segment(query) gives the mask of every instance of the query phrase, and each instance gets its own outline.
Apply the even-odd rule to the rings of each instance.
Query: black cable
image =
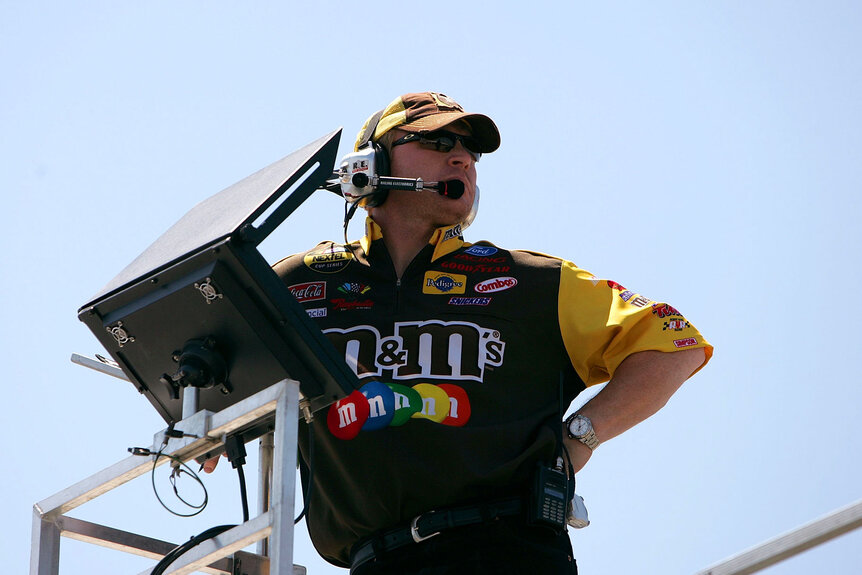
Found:
[[[249,518],[249,512],[246,482],[243,467],[246,455],[244,444],[241,435],[235,435],[227,438],[225,445],[228,457],[233,467],[237,469],[240,487],[243,516],[243,522],[247,522]],[[181,556],[196,546],[236,526],[231,524],[229,525],[222,525],[208,529],[197,536],[193,536],[190,540],[176,547],[165,555],[152,571],[150,575],[162,575],[169,565]],[[199,478],[192,472],[193,476],[200,482]]]
[[[311,421],[308,424],[308,468],[307,487],[303,498],[304,502],[303,508],[300,514],[294,519],[294,524],[297,524],[307,513],[311,497],[313,487],[314,455],[314,434],[311,425]]]
[[[564,443],[563,430],[563,415],[565,414],[564,403],[564,392],[565,372],[561,370],[559,384],[559,415],[557,428],[559,432],[559,447],[562,453],[560,454],[565,458],[567,465],[567,499],[570,500],[574,494],[575,486],[575,476],[571,456]]]
[[[171,564],[182,555],[201,543],[209,539],[213,538],[230,529],[237,525],[221,525],[206,530],[200,534],[192,537],[186,542],[176,547],[165,555],[161,561],[156,565],[150,575],[162,575],[169,565]]]
[[[249,510],[247,493],[246,482],[243,468],[241,465],[236,468],[238,473],[240,488],[241,500],[243,515],[243,522],[249,521]]]
[[[348,227],[349,223],[353,216],[359,206],[359,202],[354,202],[352,205],[345,201],[345,214],[343,227],[344,235],[344,241],[345,245],[349,244],[348,237]]]
[[[166,510],[175,515],[181,517],[192,517],[201,513],[206,507],[208,503],[208,494],[205,485],[198,475],[184,462],[175,456],[162,454],[166,444],[155,454],[153,465],[151,472],[151,482],[155,496],[159,502]],[[172,473],[170,480],[176,497],[184,504],[197,511],[189,513],[180,513],[167,506],[160,496],[156,487],[155,480],[155,472],[159,459],[164,456],[178,464]],[[202,503],[195,505],[188,502],[179,494],[176,484],[176,480],[183,472],[193,478],[200,486],[203,491],[204,497]]]

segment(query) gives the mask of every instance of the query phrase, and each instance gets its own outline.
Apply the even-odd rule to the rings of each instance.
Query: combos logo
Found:
[[[287,287],[298,302],[305,302],[325,299],[326,295],[326,282],[310,282],[306,283],[296,284]]]
[[[353,439],[362,431],[369,431],[392,427],[402,426],[412,419],[423,419],[444,425],[459,427],[465,425],[471,416],[471,408],[469,399],[464,389],[457,385],[421,383],[411,386],[373,381],[330,406],[327,416],[327,427],[335,437],[345,440]]]
[[[479,293],[492,293],[507,290],[517,285],[518,282],[516,278],[512,277],[499,277],[491,279],[479,283],[474,286],[474,290]]]
[[[423,293],[428,294],[461,294],[465,293],[466,276],[464,275],[430,271],[425,273],[423,284]]]
[[[306,266],[314,271],[321,273],[335,273],[340,271],[347,267],[354,257],[352,253],[346,247],[334,244],[329,247],[312,251],[305,255],[304,262]]]
[[[365,310],[370,309],[375,305],[373,301],[365,296],[372,289],[368,286],[357,282],[345,282],[336,289],[346,297],[340,297],[330,300],[334,305],[334,310]]]

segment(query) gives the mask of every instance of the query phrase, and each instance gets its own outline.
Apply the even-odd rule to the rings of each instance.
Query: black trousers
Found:
[[[373,559],[350,570],[351,575],[517,575],[577,575],[577,569],[567,532],[558,534],[546,528],[526,526],[520,518],[503,518],[484,524],[452,529],[419,543],[407,545],[391,551],[380,553]]]

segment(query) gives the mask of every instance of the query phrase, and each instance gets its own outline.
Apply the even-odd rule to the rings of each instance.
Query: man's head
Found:
[[[385,134],[396,128],[402,131],[419,134],[444,129],[454,124],[463,122],[469,127],[471,134],[480,145],[479,153],[489,153],[494,151],[500,146],[500,134],[494,122],[487,116],[480,114],[469,114],[456,102],[444,94],[428,92],[406,94],[397,98],[381,111],[377,121],[373,122],[376,115],[368,119],[358,134],[354,149],[357,150],[368,142],[379,142]]]
[[[466,113],[458,103],[442,94],[430,92],[405,94],[367,120],[357,136],[355,150],[374,150],[374,169],[377,175],[411,178],[421,178],[426,182],[459,181],[464,184],[464,195],[458,199],[443,198],[428,190],[417,196],[416,192],[378,191],[361,201],[360,205],[370,208],[380,206],[386,201],[391,212],[399,204],[398,214],[403,218],[407,211],[418,212],[425,210],[440,215],[440,225],[460,222],[467,224],[474,218],[478,205],[475,163],[483,153],[491,153],[499,147],[500,139],[499,131],[493,121],[485,115]],[[451,222],[452,215],[461,212],[461,217]]]

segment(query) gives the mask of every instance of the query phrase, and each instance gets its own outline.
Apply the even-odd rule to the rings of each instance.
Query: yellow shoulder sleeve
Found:
[[[559,323],[564,343],[572,364],[583,381],[588,386],[608,381],[625,358],[634,353],[649,350],[668,352],[700,347],[705,348],[707,362],[711,356],[713,348],[693,325],[677,310],[667,303],[652,301],[610,280],[600,279],[570,262],[564,261],[561,270],[558,306]]]

